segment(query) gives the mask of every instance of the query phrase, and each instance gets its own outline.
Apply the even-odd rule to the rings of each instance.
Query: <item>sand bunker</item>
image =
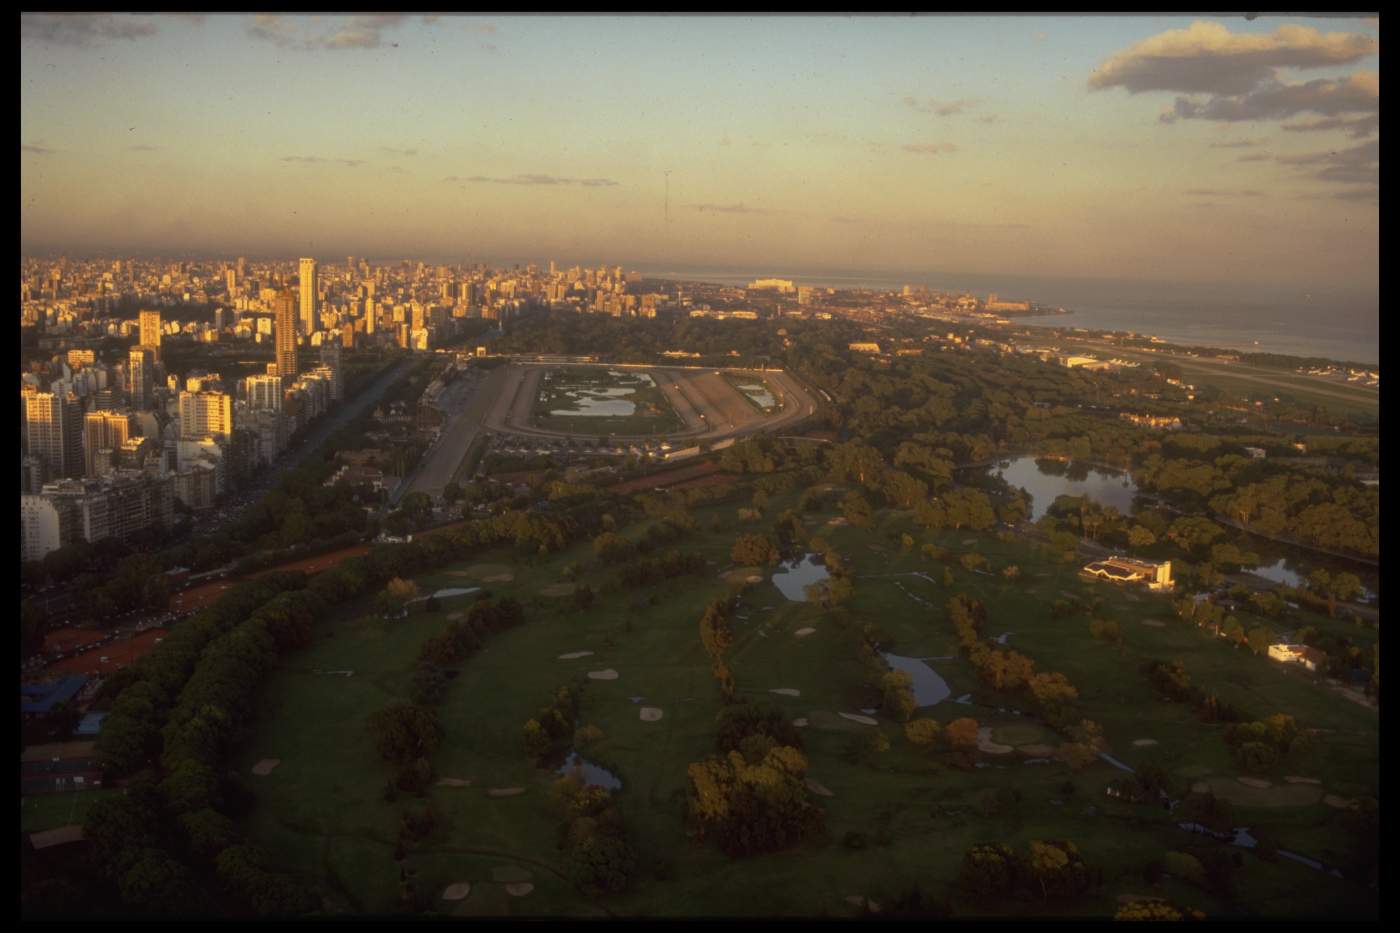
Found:
[[[571,583],[557,583],[542,587],[539,591],[541,595],[553,597],[570,596],[573,594],[575,585]]]
[[[963,545],[972,545],[977,543],[977,538],[970,538],[968,539],[964,539],[962,542]]]
[[[848,524],[847,520],[843,517],[834,517],[826,522],[827,526],[840,527]]]
[[[1053,746],[1045,744],[1027,744],[1018,746],[1016,750],[1027,757],[1038,758],[1052,757],[1056,750]]]
[[[470,786],[472,782],[468,779],[449,778],[445,777],[440,779],[436,782],[436,786],[451,787],[465,787]]]
[[[449,886],[443,891],[442,899],[452,901],[461,900],[468,896],[472,886],[466,882],[459,882]]]
[[[991,736],[992,729],[984,726],[979,728],[977,746],[979,750],[991,754],[1008,754],[1014,750],[1012,746],[997,743],[992,741]]]
[[[760,575],[750,575],[745,578],[745,582],[752,584],[761,583],[764,578]]]
[[[1290,775],[1284,777],[1284,781],[1293,784],[1303,784],[1318,785],[1322,783],[1319,779],[1304,777]]]
[[[507,797],[519,795],[525,793],[525,789],[521,787],[511,787],[507,788],[493,788],[487,789],[487,794],[492,797]]]
[[[473,575],[463,570],[457,570],[453,571],[447,571],[444,573],[448,576],[463,578],[471,578]]]
[[[800,717],[792,720],[792,725],[800,728],[808,726],[808,719],[804,717]]]
[[[731,583],[762,582],[762,567],[748,566],[730,570],[720,574],[720,578]],[[758,580],[752,580],[755,576]]]
[[[1351,807],[1353,803],[1352,800],[1333,794],[1328,794],[1322,798],[1324,803],[1331,807],[1339,809],[1346,809]]]
[[[1158,745],[1158,740],[1147,738],[1133,739],[1132,745],[1140,747],[1146,747]]]
[[[1144,620],[1140,623],[1145,626],[1159,628],[1165,628],[1167,623],[1157,620]]]
[[[504,885],[505,892],[514,897],[523,897],[529,895],[534,889],[534,884],[526,882],[517,882]]]
[[[483,582],[492,583],[506,583],[513,582],[514,578],[513,574],[509,573],[502,573],[480,578]]]
[[[660,720],[663,716],[663,712],[661,709],[652,707],[642,707],[640,710],[640,719],[643,721],[652,722]]]
[[[600,671],[592,671],[587,674],[590,679],[608,681],[616,680],[619,676],[618,672],[612,669],[607,669]]]
[[[801,693],[800,690],[793,688],[776,688],[769,690],[770,693],[794,697],[800,697]]]
[[[280,763],[280,759],[263,759],[256,764],[252,769],[253,774],[261,776],[265,776],[271,773]]]
[[[812,634],[816,631],[815,628],[809,627],[804,627],[796,630],[794,634],[797,638],[806,637]]]
[[[585,650],[586,651],[581,651],[564,654],[558,656],[558,660],[572,660],[590,656],[594,652]]]
[[[1238,777],[1237,780],[1242,784],[1246,786],[1260,789],[1272,787],[1272,783],[1266,780],[1250,777]]]
[[[847,720],[858,723],[871,726],[877,726],[879,721],[869,716],[841,712],[837,715]]]
[[[455,612],[450,614],[446,617],[448,621],[456,621],[461,619],[464,617],[464,613],[460,612]]]
[[[37,849],[41,849],[64,844],[84,841],[83,826],[75,824],[50,830],[30,834],[31,844]]]
[[[833,797],[834,793],[823,785],[810,778],[806,778],[805,784],[809,791],[819,796],[828,797]]]

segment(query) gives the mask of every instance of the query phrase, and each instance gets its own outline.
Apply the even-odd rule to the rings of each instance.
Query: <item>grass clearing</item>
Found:
[[[703,530],[675,545],[715,561],[716,573],[621,591],[584,542],[544,559],[518,560],[506,549],[417,577],[422,592],[459,583],[461,570],[506,566],[514,580],[489,585],[493,596],[514,596],[526,606],[526,624],[495,637],[463,664],[440,710],[447,740],[433,760],[435,773],[472,781],[471,788],[433,787],[424,798],[383,799],[392,768],[378,761],[364,725],[369,713],[406,694],[418,647],[475,597],[445,599],[443,610],[389,623],[372,617],[368,601],[323,624],[313,648],[285,660],[264,693],[262,711],[238,766],[244,773],[262,758],[281,758],[278,769],[258,782],[258,802],[245,827],[279,864],[362,912],[398,910],[398,868],[392,857],[400,814],[431,803],[441,822],[434,835],[408,853],[406,864],[441,913],[456,916],[600,916],[603,909],[564,881],[551,773],[534,768],[524,757],[520,726],[565,682],[585,683],[579,720],[604,732],[581,753],[622,778],[617,799],[638,852],[639,872],[631,891],[600,902],[618,916],[853,915],[844,897],[859,893],[884,903],[918,883],[927,896],[952,895],[959,916],[1112,915],[1119,894],[1142,890],[1141,866],[1163,852],[1201,841],[1177,829],[1165,811],[1108,800],[1103,787],[1122,773],[1102,763],[1077,773],[1058,762],[1025,765],[1023,755],[987,756],[990,767],[963,771],[906,743],[900,724],[879,713],[874,728],[837,715],[880,705],[851,649],[853,623],[877,622],[900,654],[928,659],[952,690],[950,699],[915,713],[943,721],[972,715],[1002,744],[1058,743],[1032,719],[1027,701],[985,689],[962,659],[942,605],[957,591],[987,602],[990,635],[1013,628],[1012,646],[1079,685],[1083,715],[1103,724],[1113,755],[1136,767],[1154,761],[1183,777],[1215,781],[1239,771],[1215,726],[1202,725],[1185,706],[1161,702],[1138,668],[1149,658],[1180,659],[1194,680],[1254,716],[1290,711],[1305,726],[1331,730],[1266,776],[1275,786],[1260,791],[1227,779],[1242,793],[1313,795],[1313,803],[1247,807],[1248,824],[1304,855],[1347,851],[1346,815],[1316,799],[1350,781],[1373,794],[1378,776],[1377,717],[1309,680],[1176,621],[1168,598],[1081,579],[1076,565],[1052,563],[1025,541],[916,529],[906,513],[880,512],[872,526],[828,526],[829,512],[803,517],[851,563],[858,582],[846,614],[782,598],[765,569],[758,584],[726,579],[732,540],[746,527],[726,506],[694,510]],[[802,730],[812,780],[833,794],[816,798],[826,813],[827,836],[797,850],[732,862],[712,846],[692,844],[681,821],[689,764],[711,752],[720,701],[697,630],[706,603],[733,591],[744,595],[729,663],[742,696],[764,698],[808,727]],[[995,839],[1019,847],[1043,838],[1071,838],[1104,883],[1070,907],[1036,901],[983,907],[959,897],[954,886],[965,849]],[[1236,904],[1170,881],[1162,892],[1211,914],[1375,916],[1375,893],[1284,860],[1268,864],[1246,853]],[[897,544],[906,530],[919,542],[984,555],[994,571],[1014,562],[1024,571],[1016,582],[966,571],[954,560],[952,586],[942,584],[942,567]],[[1061,593],[1102,598],[1099,614],[1122,624],[1122,649],[1092,640],[1084,617],[1052,619],[1048,610]],[[570,562],[597,596],[590,610],[549,595]],[[491,875],[503,863],[531,872],[529,897],[511,897]],[[851,743],[878,732],[889,738],[892,750],[863,761],[850,757]],[[889,840],[859,852],[840,845],[847,831]],[[441,902],[441,891],[460,881],[473,886],[461,902]],[[1284,774],[1315,775],[1322,786],[1287,784]],[[618,670],[617,681],[587,681],[588,670]],[[489,798],[486,788],[525,787],[519,796]],[[354,669],[352,678],[316,677],[316,669]],[[665,716],[646,722],[632,696]],[[772,514],[792,505],[794,493],[773,497]],[[1020,795],[1015,803],[995,799],[1002,787]],[[560,654],[582,652],[588,660],[559,662]],[[797,697],[769,693],[776,685],[801,692]],[[1160,744],[1133,746],[1144,735]]]
[[[650,374],[641,371],[578,367],[551,369],[544,374],[532,410],[533,423],[538,428],[576,434],[633,436],[666,434],[682,430],[684,424]]]

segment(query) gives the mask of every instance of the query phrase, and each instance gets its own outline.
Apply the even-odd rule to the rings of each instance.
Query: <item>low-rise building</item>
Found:
[[[1305,645],[1285,644],[1269,645],[1268,655],[1271,659],[1284,663],[1298,663],[1310,671],[1316,671],[1325,656],[1318,650]]]
[[[1173,586],[1171,575],[1171,562],[1153,563],[1122,556],[1115,555],[1105,559],[1091,562],[1083,568],[1083,572],[1089,575],[1121,583],[1146,583],[1151,590],[1170,590]]]

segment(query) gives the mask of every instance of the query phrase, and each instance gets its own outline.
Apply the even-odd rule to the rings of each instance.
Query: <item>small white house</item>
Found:
[[[1271,659],[1285,663],[1296,663],[1300,664],[1310,671],[1316,671],[1318,663],[1321,659],[1321,653],[1307,645],[1275,644],[1268,647],[1268,655]]]

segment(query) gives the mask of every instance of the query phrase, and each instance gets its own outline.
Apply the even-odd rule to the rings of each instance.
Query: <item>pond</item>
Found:
[[[1030,521],[1038,521],[1059,496],[1064,495],[1089,498],[1102,506],[1112,506],[1125,515],[1130,514],[1138,490],[1128,474],[1110,471],[1078,463],[1030,457],[1023,457],[997,464],[990,470],[1012,486],[1022,488],[1032,496]]]
[[[786,598],[792,601],[808,601],[806,588],[829,578],[829,574],[820,555],[808,554],[800,558],[780,563],[778,571],[772,576],[772,582]]]
[[[912,677],[916,707],[924,707],[934,705],[951,696],[951,690],[943,678],[921,659],[885,653],[883,657],[893,670],[903,671]]]
[[[737,388],[764,410],[771,410],[776,404],[776,400],[764,384],[738,384]]]
[[[622,785],[621,779],[611,772],[601,766],[582,758],[576,751],[571,751],[561,766],[554,773],[564,776],[572,772],[583,780],[585,784],[592,786],[601,786],[611,790],[621,789]]]
[[[1286,559],[1281,558],[1274,564],[1252,568],[1249,572],[1277,583],[1292,587],[1303,587],[1306,583],[1306,578],[1300,573],[1287,566]]]
[[[563,393],[572,401],[574,407],[567,410],[553,410],[548,413],[553,416],[609,417],[629,416],[635,413],[636,405],[622,397],[634,394],[635,390],[630,388],[572,388]]]

